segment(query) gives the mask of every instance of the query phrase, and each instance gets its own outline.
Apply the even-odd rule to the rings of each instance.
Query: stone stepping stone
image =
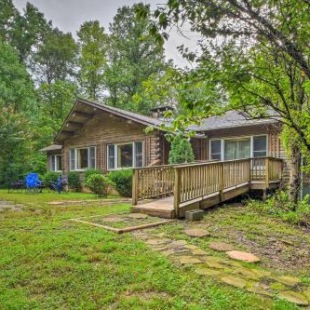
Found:
[[[291,291],[283,291],[278,294],[278,298],[287,300],[288,301],[297,305],[302,306],[308,306],[309,304],[309,303],[306,299],[304,295]]]
[[[239,275],[245,278],[253,280],[259,280],[261,277],[256,273],[249,269],[245,268],[236,268],[232,273],[232,274],[237,275]]]
[[[253,286],[246,288],[246,290],[255,294],[258,294],[271,297],[274,297],[274,294],[269,291],[268,289],[270,289],[269,287],[260,283],[255,283]]]
[[[200,237],[210,236],[210,233],[208,231],[201,229],[188,229],[184,231],[186,235],[190,236],[191,237],[198,237],[202,238]]]
[[[196,273],[199,275],[207,276],[212,277],[216,277],[220,275],[222,273],[219,271],[207,268],[199,268],[195,270],[195,274]]]
[[[172,244],[172,246],[178,246],[176,247],[180,246],[184,246],[187,245],[187,241],[183,240],[176,240],[178,241],[174,241]]]
[[[172,255],[176,253],[172,250],[167,250],[160,253],[163,254],[164,256],[168,256],[167,257]]]
[[[172,240],[169,239],[148,239],[150,240],[146,240],[146,243],[150,245],[162,245],[166,244]]]
[[[238,251],[229,251],[225,253],[229,256],[229,257],[233,259],[242,261],[251,263],[255,263],[260,262],[260,259],[256,256],[250,253]]]
[[[127,218],[138,219],[147,219],[149,216],[147,214],[137,213],[133,213],[131,214],[130,214],[126,216]]]
[[[191,252],[193,255],[207,255],[207,253],[199,248],[195,249],[192,249]]]
[[[287,276],[281,276],[279,277],[274,276],[270,277],[270,278],[285,285],[293,287],[300,283],[300,280],[298,278]]]
[[[200,248],[194,245],[188,244],[187,244],[183,247],[190,250],[195,250]]]
[[[225,269],[226,267],[219,263],[210,261],[205,261],[205,263],[208,267],[218,269]]]
[[[232,250],[234,249],[232,245],[226,243],[220,242],[213,242],[209,244],[209,247],[214,250],[221,252],[233,251]]]
[[[255,271],[253,268],[252,272],[256,273],[259,277],[264,278],[270,277],[271,276],[271,272],[268,271],[255,269]]]
[[[178,259],[179,257],[179,261],[182,265],[193,264],[201,264],[201,261],[198,259],[194,257],[190,256],[179,256]]]
[[[222,282],[233,286],[241,289],[245,288],[247,283],[244,279],[232,276],[225,276],[220,279],[221,281]]]

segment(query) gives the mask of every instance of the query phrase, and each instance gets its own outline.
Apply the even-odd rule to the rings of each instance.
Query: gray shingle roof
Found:
[[[249,117],[246,113],[235,111],[227,111],[224,115],[218,116],[212,116],[204,120],[198,125],[191,126],[190,129],[196,131],[209,131],[219,129],[232,128],[257,125],[274,123],[278,122],[276,118],[258,119],[253,119]]]
[[[93,106],[98,108],[99,109],[109,112],[109,111],[114,114],[125,117],[143,124],[158,127],[164,124],[170,125],[170,122],[150,117],[136,113],[128,111],[96,102],[83,99],[78,99],[79,102],[85,103]]]
[[[40,150],[40,151],[44,151],[44,152],[48,151],[52,151],[61,150],[62,149],[62,145],[54,144],[51,145],[46,147]]]

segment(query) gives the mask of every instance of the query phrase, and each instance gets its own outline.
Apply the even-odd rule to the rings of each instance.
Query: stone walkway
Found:
[[[1,200],[0,201],[0,214],[1,212],[10,211],[16,211],[14,212],[22,211],[23,207],[23,205],[19,204],[15,204],[12,202]]]
[[[202,277],[206,277],[211,278],[220,283],[224,283],[252,293],[270,297],[277,297],[288,301],[300,306],[308,306],[310,303],[310,287],[303,284],[299,278],[288,276],[278,276],[271,271],[262,270],[251,264],[243,264],[239,259],[245,261],[249,258],[254,259],[259,265],[259,258],[250,253],[239,252],[230,245],[220,242],[212,242],[209,246],[214,254],[210,254],[196,246],[189,243],[185,240],[174,240],[166,237],[164,233],[157,233],[153,230],[145,230],[134,233],[137,238],[144,241],[154,250],[169,258],[177,265],[187,266],[191,265],[196,273]],[[194,239],[197,238],[207,238],[210,234],[199,229],[196,235],[194,230],[188,231],[187,235]],[[224,253],[219,257],[219,252]]]

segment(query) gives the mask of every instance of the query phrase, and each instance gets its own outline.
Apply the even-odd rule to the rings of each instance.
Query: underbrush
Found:
[[[305,196],[303,200],[299,201],[296,205],[289,201],[287,193],[279,190],[276,194],[265,201],[250,200],[247,205],[261,213],[268,214],[279,217],[284,221],[297,225],[308,227],[310,227],[310,212],[309,195]]]

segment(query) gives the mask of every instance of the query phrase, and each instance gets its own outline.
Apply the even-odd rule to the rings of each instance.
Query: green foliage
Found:
[[[44,175],[42,179],[45,185],[48,186],[51,182],[55,182],[56,183],[58,179],[61,175],[61,173],[57,172],[50,171],[48,172]]]
[[[131,197],[132,195],[132,177],[133,173],[131,169],[121,169],[123,170],[119,170],[113,171],[108,174],[108,178],[114,183],[116,189],[121,196],[127,197]]]
[[[169,154],[169,164],[189,163],[194,161],[194,155],[193,150],[191,144],[189,140],[179,135],[178,135],[176,136],[175,136],[171,144],[171,148]]]
[[[300,225],[310,227],[310,211],[309,196],[305,196],[303,200],[299,201],[296,205],[291,202],[290,201],[287,193],[282,191],[278,191],[275,196],[269,198],[266,202],[252,201],[249,202],[249,206],[255,210],[264,214],[268,214],[279,217],[283,220],[296,225]]]
[[[10,106],[13,108],[13,112],[21,112],[25,115],[29,116],[33,116],[36,102],[33,83],[31,81],[28,73],[24,65],[20,62],[16,53],[13,49],[9,44],[5,43],[0,40],[0,98],[2,106]]]
[[[81,182],[80,175],[78,172],[72,171],[68,173],[68,184],[70,188],[71,189],[75,191],[80,192],[82,190],[82,186]]]
[[[150,22],[149,14],[150,10],[150,6],[139,3],[132,6],[124,6],[119,8],[110,25],[110,44],[108,54],[109,62],[104,74],[106,88],[111,96],[107,98],[109,104],[127,109],[132,109],[131,98],[136,94],[140,94],[142,83],[154,74],[159,74],[164,71],[167,66],[165,62],[163,43],[156,40],[148,31],[148,26]],[[142,16],[141,14],[137,15],[137,9],[143,9],[147,13]],[[141,110],[146,110],[143,106]]]
[[[75,61],[78,49],[77,45],[75,41],[70,33],[64,33],[56,28],[47,32],[45,36],[43,42],[35,56],[35,69],[40,75],[40,82],[44,81],[48,83],[57,82],[55,81],[59,80],[65,81],[70,79],[74,75],[74,71]]]
[[[104,77],[104,70],[106,66],[107,60],[108,39],[108,35],[104,33],[104,28],[100,26],[99,21],[91,21],[82,24],[77,34],[79,38],[80,57],[79,58],[79,80],[82,93],[90,99],[98,99],[99,97],[103,97]]]
[[[101,174],[93,173],[95,174],[90,174],[85,180],[85,186],[89,188],[96,194],[100,197],[105,197],[108,195],[112,182],[105,176]]]
[[[94,174],[103,174],[101,170],[97,169],[87,169],[84,173],[84,178],[85,180],[90,176]]]

